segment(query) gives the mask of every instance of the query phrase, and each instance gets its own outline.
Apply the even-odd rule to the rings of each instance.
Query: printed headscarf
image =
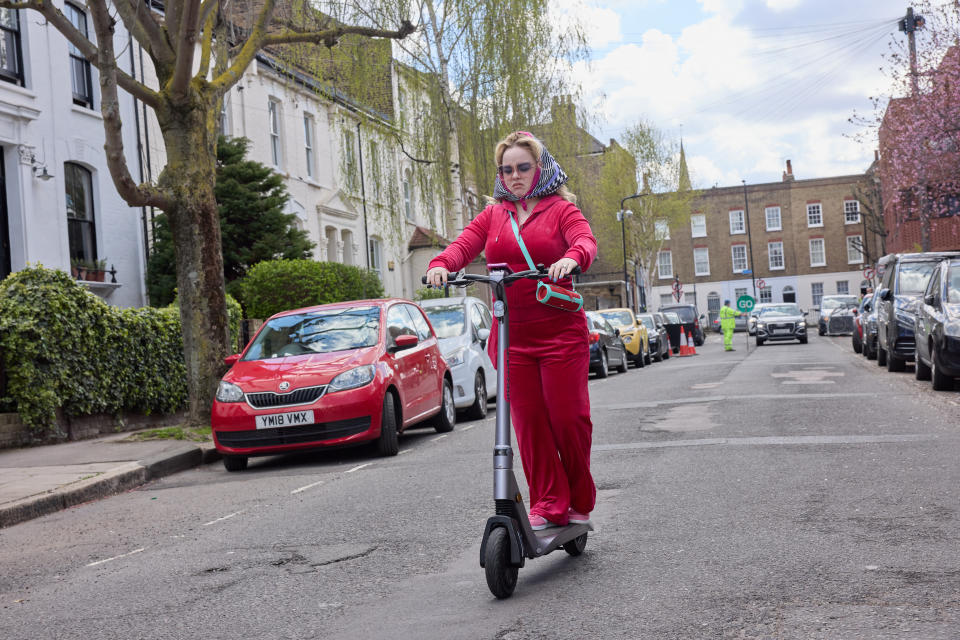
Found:
[[[531,188],[526,194],[519,196],[513,193],[505,186],[499,173],[497,171],[493,197],[497,200],[524,201],[528,198],[539,198],[553,193],[569,180],[567,176],[556,161],[547,150],[546,145],[530,133],[523,131],[518,131],[517,133],[537,140],[541,147],[541,153],[536,173]]]

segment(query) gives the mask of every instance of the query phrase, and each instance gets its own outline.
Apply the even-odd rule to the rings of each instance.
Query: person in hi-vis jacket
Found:
[[[741,316],[741,312],[730,307],[730,300],[725,300],[724,305],[719,312],[721,328],[724,338],[724,345],[725,351],[731,351],[735,350],[732,345],[732,340],[735,328],[735,318]]]

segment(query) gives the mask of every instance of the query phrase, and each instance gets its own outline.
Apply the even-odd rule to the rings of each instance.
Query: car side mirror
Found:
[[[801,312],[804,317],[807,317],[809,313],[808,311],[801,311]]]
[[[820,312],[820,306],[818,305],[816,305],[812,307],[812,310]]]
[[[931,306],[934,306],[936,302],[936,295],[931,293],[924,296],[924,303]]]
[[[406,334],[398,336],[394,339],[395,346],[394,351],[398,351],[410,348],[418,344],[419,340],[418,336]]]
[[[490,333],[490,329],[486,328],[480,328],[477,333],[480,342],[484,343],[488,340]]]
[[[890,301],[892,298],[892,291],[888,288],[883,288],[879,293],[879,299],[886,301]]]
[[[619,337],[620,335],[620,330],[617,328],[615,328],[614,331],[615,335]]]
[[[227,365],[232,367],[240,358],[240,354],[233,354],[224,358],[224,363]]]
[[[868,303],[864,304],[864,311],[866,312],[870,312],[872,311],[872,307],[871,303]]]

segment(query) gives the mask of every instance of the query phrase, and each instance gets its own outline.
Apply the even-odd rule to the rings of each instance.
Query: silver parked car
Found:
[[[482,300],[472,297],[453,297],[424,300],[419,303],[428,317],[439,339],[439,348],[453,376],[455,408],[466,409],[469,416],[478,419],[486,416],[488,399],[497,394],[497,381],[495,368],[487,353],[486,347],[492,325],[492,316],[490,310]]]

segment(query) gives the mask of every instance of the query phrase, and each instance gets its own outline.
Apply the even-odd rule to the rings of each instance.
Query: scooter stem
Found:
[[[496,426],[494,456],[494,500],[515,500],[518,492],[516,481],[513,475],[513,451],[511,445],[511,428],[507,381],[509,335],[508,326],[509,321],[507,306],[505,300],[505,288],[502,281],[503,273],[496,273],[491,276],[496,280],[492,283],[495,298],[493,311],[498,323],[497,364],[497,375],[498,391],[496,401]]]

